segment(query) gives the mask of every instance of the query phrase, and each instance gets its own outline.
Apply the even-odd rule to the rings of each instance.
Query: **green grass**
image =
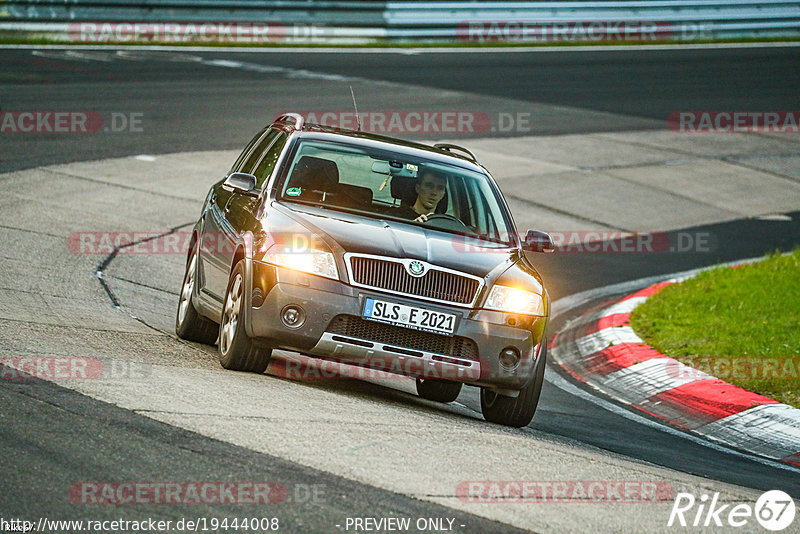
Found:
[[[668,286],[635,309],[631,317],[631,326],[644,341],[664,354],[748,390],[753,391],[787,404],[800,408],[800,248],[787,255],[773,254],[763,261],[735,268],[722,267],[705,272],[684,282]]]

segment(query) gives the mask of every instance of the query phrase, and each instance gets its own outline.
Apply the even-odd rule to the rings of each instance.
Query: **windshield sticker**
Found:
[[[292,187],[287,189],[286,194],[288,196],[294,196],[292,197],[300,196],[301,192],[302,192],[301,188],[296,187]]]
[[[406,164],[406,169],[411,171],[415,173],[418,171],[418,167],[416,165],[410,164]]]

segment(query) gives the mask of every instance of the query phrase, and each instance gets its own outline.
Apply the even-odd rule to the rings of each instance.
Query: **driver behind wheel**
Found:
[[[421,175],[415,186],[415,191],[417,195],[416,199],[413,205],[409,206],[401,206],[395,209],[392,214],[396,216],[411,219],[417,222],[423,222],[427,221],[429,216],[434,214],[437,206],[444,196],[446,191],[446,177],[441,173],[432,169],[424,169]]]

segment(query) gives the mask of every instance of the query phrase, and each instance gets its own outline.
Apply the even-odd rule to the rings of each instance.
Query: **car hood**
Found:
[[[339,257],[347,252],[420,260],[439,266],[475,275],[490,281],[506,270],[520,258],[518,249],[489,242],[473,240],[460,236],[417,225],[394,220],[374,218],[302,205],[292,205],[275,202],[268,221],[270,231],[285,232],[287,236],[295,232],[301,232],[300,240],[323,240]]]

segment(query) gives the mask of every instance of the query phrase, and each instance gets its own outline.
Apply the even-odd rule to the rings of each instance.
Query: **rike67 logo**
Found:
[[[782,531],[791,525],[795,517],[796,511],[795,503],[787,493],[779,490],[771,490],[762,494],[756,501],[754,505],[747,503],[733,503],[721,504],[718,491],[710,497],[706,494],[701,495],[699,499],[692,494],[682,492],[677,494],[666,526],[697,527],[718,527],[727,526],[739,528],[748,525],[753,518],[764,528],[770,531]]]

